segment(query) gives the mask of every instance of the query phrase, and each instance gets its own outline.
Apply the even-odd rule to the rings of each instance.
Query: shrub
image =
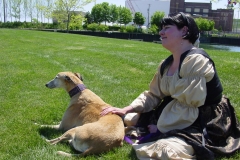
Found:
[[[152,34],[158,34],[159,32],[159,28],[154,24],[155,25],[151,25],[151,27],[149,29],[149,33]]]
[[[137,27],[131,26],[126,26],[126,32],[128,33],[132,33],[137,31],[136,28]]]
[[[91,23],[93,24],[89,24],[87,27],[87,31],[88,30],[94,31],[93,32],[98,30],[98,26],[100,26],[96,23]]]
[[[120,32],[124,33],[128,32],[126,30],[126,26],[121,26],[119,30],[120,30]]]
[[[108,26],[100,24],[98,27],[98,29],[100,32],[104,32],[108,30],[109,29]]]
[[[112,26],[109,26],[109,30],[112,31],[119,31],[121,27],[116,25]]]

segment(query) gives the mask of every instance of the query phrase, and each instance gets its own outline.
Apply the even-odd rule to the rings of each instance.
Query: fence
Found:
[[[101,32],[83,31],[69,31],[68,33],[75,34],[87,35],[92,36],[96,36],[110,38],[124,39],[135,40],[143,41],[148,42],[159,42],[160,44],[160,36],[158,35],[147,34],[139,33],[129,33],[111,32],[112,31],[105,32]],[[211,44],[211,43],[215,44],[230,45],[236,46],[240,46],[240,38],[226,37],[207,37],[201,36],[200,41],[202,43],[206,43]],[[57,30],[57,32],[67,33],[65,32],[67,31],[63,30]],[[52,30],[46,30],[49,31],[54,31]]]

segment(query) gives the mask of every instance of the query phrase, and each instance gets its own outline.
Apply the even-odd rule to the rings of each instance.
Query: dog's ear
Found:
[[[83,81],[83,77],[78,73],[73,73],[82,81]]]

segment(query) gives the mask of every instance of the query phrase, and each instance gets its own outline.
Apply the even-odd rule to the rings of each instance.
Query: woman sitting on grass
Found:
[[[222,95],[223,89],[213,61],[203,49],[196,48],[193,44],[198,40],[199,34],[198,28],[193,18],[180,12],[176,14],[172,14],[161,20],[161,29],[160,33],[163,47],[171,52],[170,56],[160,63],[159,67],[150,84],[149,90],[144,92],[137,97],[130,105],[123,108],[109,107],[105,108],[101,114],[104,115],[110,112],[123,116],[128,116],[132,112],[136,113],[157,112],[158,117],[156,124],[148,124],[149,133],[157,133],[153,139],[149,139],[142,143],[132,144],[139,159],[214,159],[214,155],[229,155],[240,149],[240,127],[233,108],[226,96]],[[145,120],[141,119],[141,121],[140,125]],[[146,123],[150,120],[146,118]]]

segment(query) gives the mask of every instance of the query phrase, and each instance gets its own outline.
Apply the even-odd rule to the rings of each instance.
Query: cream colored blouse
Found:
[[[211,61],[207,58],[200,54],[193,54],[186,56],[181,66],[180,73],[177,71],[171,76],[166,75],[168,67],[165,68],[162,78],[160,72],[160,67],[163,61],[160,64],[157,71],[150,84],[149,91],[145,91],[141,94],[130,104],[136,112],[146,112],[150,111],[160,103],[162,99],[166,96],[170,96],[174,98],[164,109],[161,115],[158,120],[157,126],[160,132],[164,133],[171,130],[176,129],[182,129],[187,127],[191,125],[197,119],[199,112],[198,108],[204,104],[207,92],[206,87],[206,82],[208,82],[213,78],[214,74],[214,69]],[[178,75],[182,76],[181,80]]]

